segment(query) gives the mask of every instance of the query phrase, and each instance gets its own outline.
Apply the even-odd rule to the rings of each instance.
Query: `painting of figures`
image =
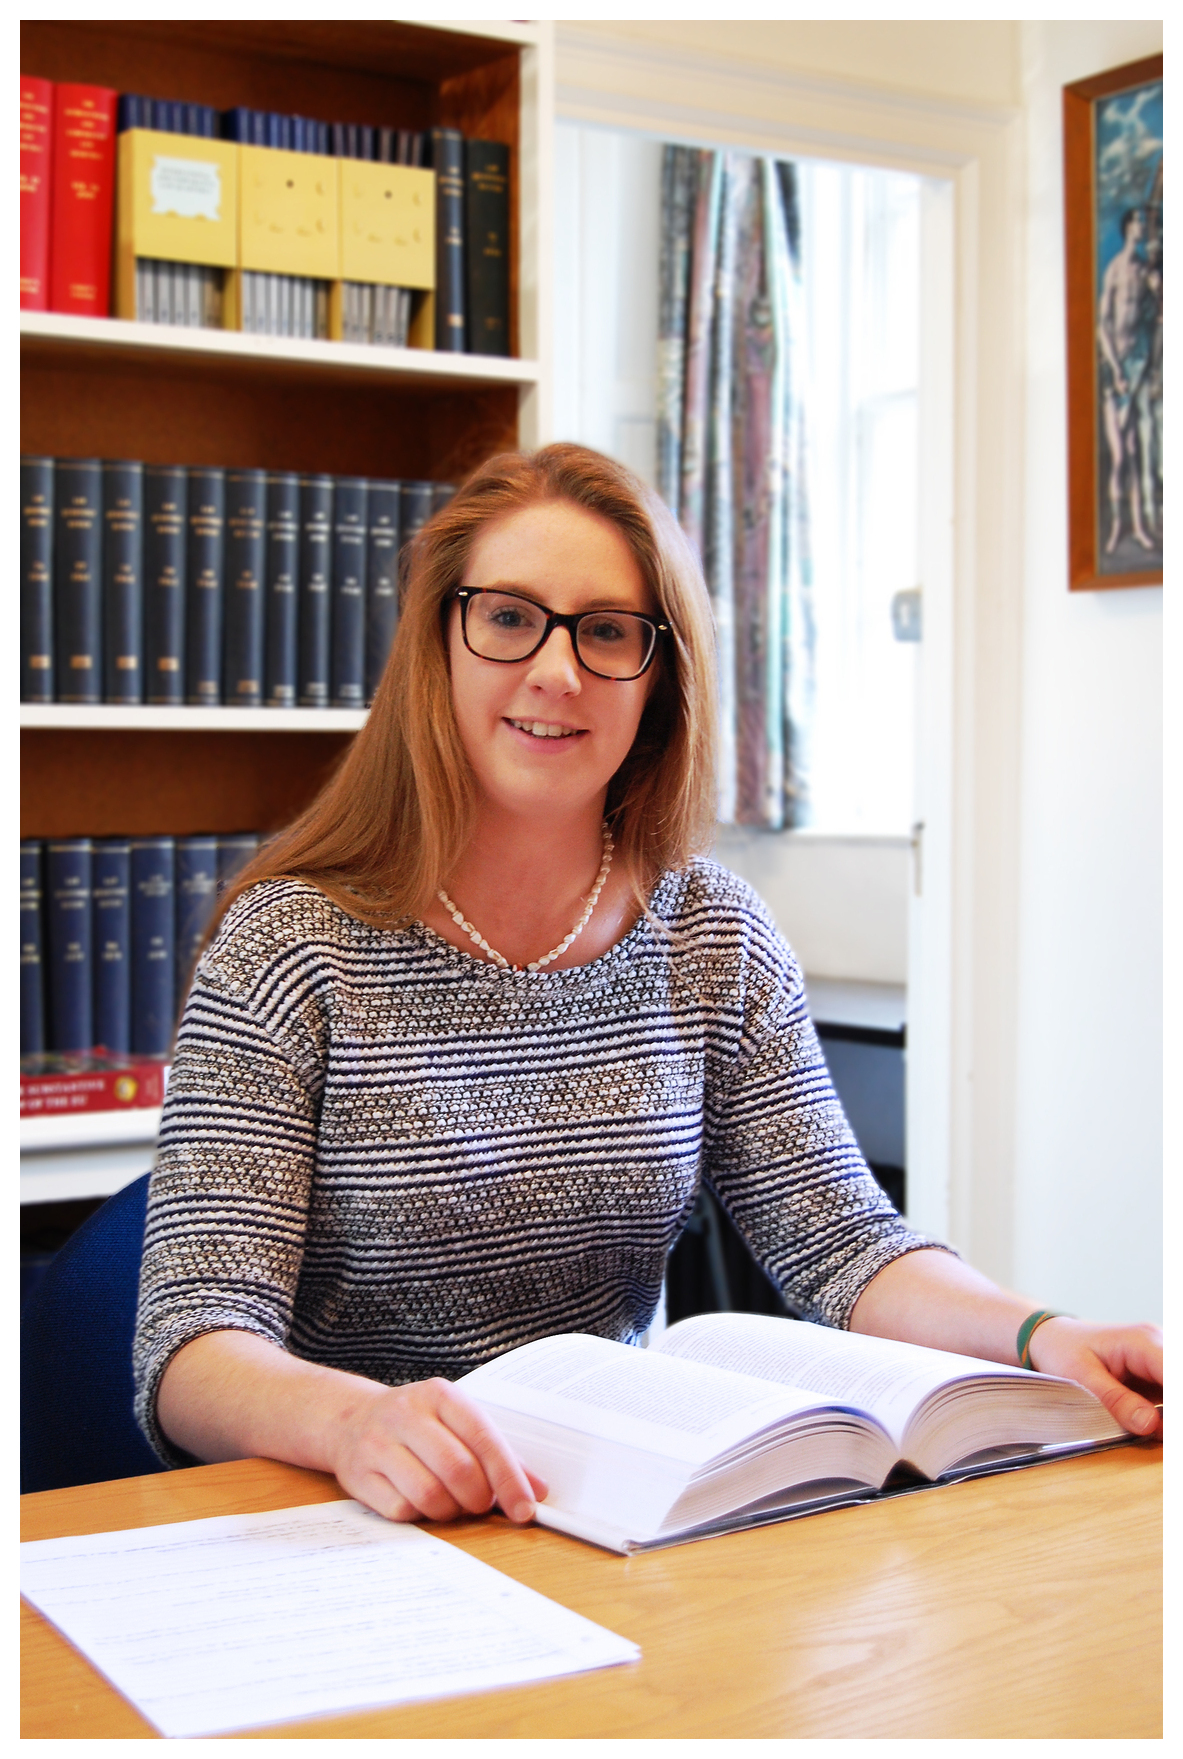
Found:
[[[1163,531],[1162,447],[1163,175],[1162,61],[1160,56],[1065,88],[1065,197],[1069,375],[1070,523],[1070,585],[1076,588],[1145,585],[1161,582]]]

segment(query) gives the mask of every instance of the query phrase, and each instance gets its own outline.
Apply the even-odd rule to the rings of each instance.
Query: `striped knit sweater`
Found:
[[[437,1375],[453,1379],[515,1345],[566,1330],[632,1340],[650,1323],[667,1259],[705,1177],[788,1302],[805,1316],[843,1327],[862,1289],[889,1260],[929,1242],[907,1229],[867,1170],[829,1082],[794,957],[751,888],[715,863],[700,861],[659,881],[650,904],[667,935],[643,917],[615,947],[589,964],[556,972],[508,972],[451,946],[422,924],[382,932],[353,919],[307,883],[264,881],[238,899],[199,965],[180,1029],[151,1185],[134,1356],[138,1421],[165,1462],[179,1461],[154,1420],[157,1384],[173,1352],[205,1331],[245,1328],[304,1358],[396,1384]]]

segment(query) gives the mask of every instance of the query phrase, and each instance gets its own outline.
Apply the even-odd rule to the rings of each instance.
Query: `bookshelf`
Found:
[[[265,337],[42,313],[21,313],[22,452],[455,481],[493,452],[546,438],[551,26],[519,22],[420,23],[403,20],[39,20],[22,23],[23,71],[228,108],[238,105],[395,127],[451,126],[510,146],[511,356],[500,358]],[[22,706],[22,837],[276,830],[302,810],[327,778],[365,717],[359,710]],[[22,1129],[21,1203],[107,1195],[148,1167],[157,1118],[146,1112],[103,1123],[83,1118]]]

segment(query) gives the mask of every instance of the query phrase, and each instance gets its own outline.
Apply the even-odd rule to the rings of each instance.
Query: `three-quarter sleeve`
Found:
[[[221,946],[216,942],[199,967],[179,1031],[150,1187],[133,1358],[136,1417],[152,1446],[168,1465],[184,1462],[159,1428],[155,1406],[161,1377],[175,1352],[203,1333],[228,1329],[250,1331],[282,1347],[288,1339],[304,1248],[316,1144],[317,1082],[303,1043],[285,1028],[282,982],[235,970],[233,929]]]
[[[883,1266],[907,1252],[941,1244],[913,1231],[899,1215],[865,1163],[833,1087],[808,1011],[804,983],[793,955],[753,895],[752,932],[742,963],[742,1024],[730,1056],[708,1088],[704,1174],[748,1244],[793,1309],[804,1317],[845,1329],[859,1295]]]

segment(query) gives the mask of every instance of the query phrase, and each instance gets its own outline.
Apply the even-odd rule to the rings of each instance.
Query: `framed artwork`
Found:
[[[1158,54],[1063,88],[1069,479],[1069,587],[1076,590],[1155,585],[1162,583],[1163,503],[1162,470],[1162,56]]]

